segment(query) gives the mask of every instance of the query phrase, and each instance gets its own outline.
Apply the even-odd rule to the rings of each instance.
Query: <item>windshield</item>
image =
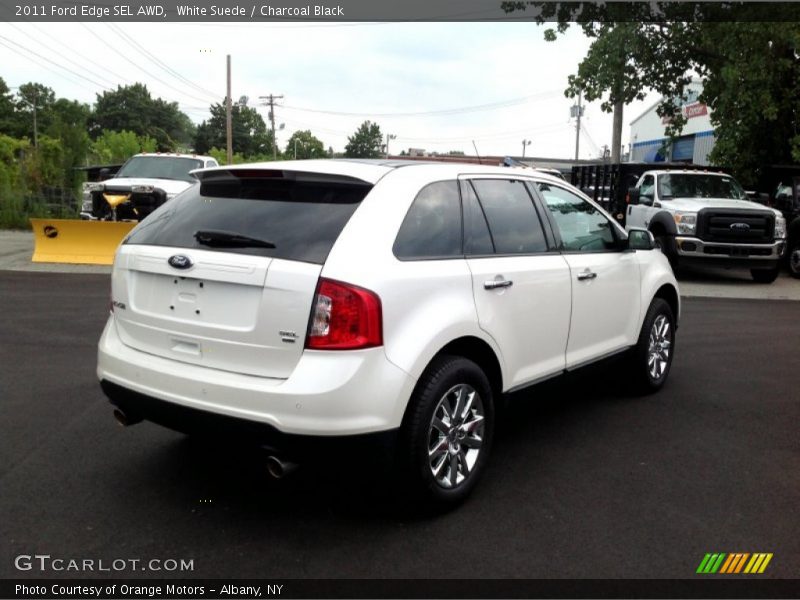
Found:
[[[195,178],[188,173],[192,170],[203,167],[202,161],[198,159],[164,156],[135,156],[127,161],[115,176],[117,178],[146,178],[179,180],[189,182],[196,182]]]
[[[690,174],[682,173],[680,174],[666,174],[658,177],[658,194],[660,199],[683,198],[721,198],[742,200],[746,199],[746,194],[740,185],[731,176],[715,175],[706,173]]]

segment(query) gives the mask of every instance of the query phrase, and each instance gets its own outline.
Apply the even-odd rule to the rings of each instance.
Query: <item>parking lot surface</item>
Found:
[[[348,462],[307,465],[280,482],[268,479],[259,450],[197,441],[146,422],[124,430],[115,423],[94,375],[96,345],[108,311],[109,275],[0,271],[0,487],[1,577],[59,577],[66,573],[15,570],[14,556],[41,553],[69,559],[193,559],[193,571],[166,574],[179,577],[396,578],[692,578],[706,552],[769,552],[775,555],[763,577],[788,578],[800,573],[800,539],[797,535],[797,508],[800,503],[800,392],[797,351],[800,334],[800,303],[783,301],[686,298],[671,378],[660,393],[644,398],[630,397],[621,384],[625,376],[616,362],[552,381],[514,395],[502,424],[486,476],[467,503],[445,515],[425,515],[399,510],[367,473]],[[157,578],[165,573],[129,570],[111,575]],[[70,577],[105,575],[71,572]]]

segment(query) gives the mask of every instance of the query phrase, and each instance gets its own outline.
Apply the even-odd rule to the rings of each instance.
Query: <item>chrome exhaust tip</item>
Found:
[[[271,455],[267,457],[267,468],[269,475],[276,479],[280,479],[288,475],[297,469],[299,465],[292,462],[282,460],[276,456]]]
[[[123,427],[128,427],[142,421],[142,418],[133,417],[127,414],[119,408],[114,408],[113,415],[118,424]]]

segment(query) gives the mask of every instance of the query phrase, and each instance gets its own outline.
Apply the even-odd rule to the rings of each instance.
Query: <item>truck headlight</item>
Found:
[[[93,192],[103,191],[105,188],[104,184],[100,182],[88,182],[84,184],[84,191]]]
[[[781,216],[777,216],[775,224],[775,239],[781,239],[786,237],[786,222],[785,218]]]
[[[130,190],[134,193],[139,193],[148,194],[154,192],[154,187],[151,185],[132,185]]]
[[[675,212],[673,216],[679,234],[695,234],[696,221],[697,217],[696,213]]]

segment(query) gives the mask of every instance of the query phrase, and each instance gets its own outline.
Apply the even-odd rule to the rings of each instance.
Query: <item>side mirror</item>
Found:
[[[103,181],[109,178],[110,174],[110,169],[109,169],[105,167],[99,170],[98,177],[98,181]]]
[[[633,187],[629,188],[626,199],[627,204],[635,205],[639,203],[640,197],[640,189]]]
[[[650,231],[643,229],[631,229],[628,233],[628,248],[632,250],[652,250],[656,248],[655,240],[653,235]]]

